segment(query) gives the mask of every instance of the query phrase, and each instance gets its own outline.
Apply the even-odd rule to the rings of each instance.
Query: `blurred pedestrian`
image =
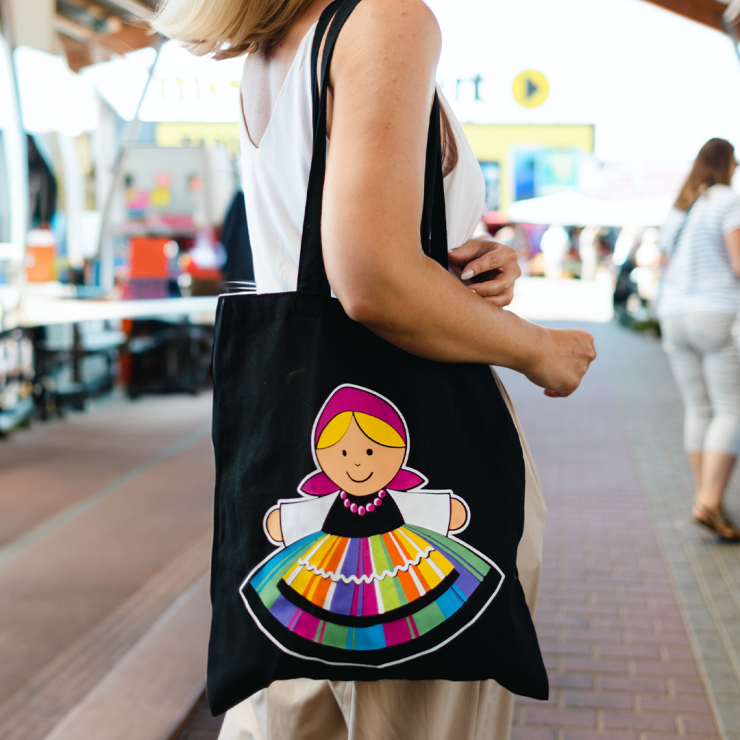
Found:
[[[472,238],[483,207],[484,186],[480,168],[460,126],[444,102],[441,116],[444,145],[444,193],[451,266],[461,273],[463,283],[422,252],[419,227],[425,188],[424,170],[440,43],[437,21],[423,2],[405,3],[403,14],[394,3],[364,0],[350,16],[339,37],[330,71],[331,91],[324,99],[331,125],[320,224],[305,222],[321,233],[326,277],[347,316],[406,352],[440,362],[498,364],[522,371],[552,397],[572,394],[595,355],[591,336],[582,332],[553,330],[532,325],[501,309],[511,302],[518,270],[515,251],[486,237]],[[296,292],[307,195],[312,152],[311,52],[317,23],[330,0],[166,0],[155,27],[188,43],[196,52],[235,55],[249,51],[242,83],[241,129],[244,187],[258,293]],[[276,681],[247,700],[234,689],[221,734],[222,740],[252,737],[274,740],[387,738],[480,740],[509,738],[514,696],[493,681],[337,681],[300,679]],[[525,444],[526,483],[524,529],[517,556],[518,582],[532,610],[538,589],[544,509],[537,479]],[[306,661],[305,675],[322,675],[315,662]],[[244,525],[261,531],[262,513]],[[275,674],[265,665],[265,679]],[[352,8],[347,1],[333,7]],[[352,678],[351,666],[341,674]]]
[[[660,272],[662,264],[662,255],[659,245],[659,231],[654,228],[646,228],[643,233],[641,242],[634,255],[636,266],[632,274],[632,278],[637,283],[638,294],[645,304],[653,305],[657,297],[660,283]]]
[[[599,232],[599,227],[593,226],[588,226],[581,231],[578,238],[578,250],[581,263],[581,279],[591,281],[595,279],[597,264],[597,255],[596,242]]]
[[[509,225],[498,230],[494,235],[494,239],[498,242],[513,248],[517,253],[517,259],[521,272],[521,276],[529,276],[530,272],[529,263],[529,253],[525,231],[519,227]]]
[[[557,279],[561,277],[563,268],[563,263],[571,247],[571,243],[566,229],[561,226],[553,225],[548,228],[542,236],[540,246],[544,258],[545,268],[545,277]]]
[[[740,531],[723,509],[723,495],[740,447],[740,361],[733,336],[740,300],[740,198],[729,186],[737,165],[733,145],[722,139],[712,139],[703,146],[670,214],[661,230],[660,247],[669,260],[662,283],[658,309],[665,349],[685,407],[684,444],[696,483],[693,519],[727,540],[740,541]]]

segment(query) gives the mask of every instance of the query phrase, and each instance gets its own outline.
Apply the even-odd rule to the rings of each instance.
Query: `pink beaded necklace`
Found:
[[[356,513],[360,516],[364,516],[366,512],[371,513],[382,504],[382,500],[386,495],[386,491],[381,489],[373,501],[366,506],[359,506],[355,503],[352,503],[347,497],[347,493],[343,490],[340,495],[341,499],[344,500],[344,506],[350,509],[351,513]]]

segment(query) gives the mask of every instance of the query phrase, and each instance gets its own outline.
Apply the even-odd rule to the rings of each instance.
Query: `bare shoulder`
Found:
[[[361,27],[365,24],[372,24],[374,32],[383,35],[400,31],[406,32],[410,31],[425,35],[431,35],[439,40],[440,31],[436,18],[427,4],[422,0],[363,0],[354,10],[351,17],[355,19],[351,25]]]
[[[387,72],[390,66],[413,76],[423,70],[435,72],[441,48],[441,32],[435,16],[423,0],[362,0],[347,21],[338,41],[336,51],[336,68],[346,67],[354,71],[361,68],[370,73],[375,69]]]

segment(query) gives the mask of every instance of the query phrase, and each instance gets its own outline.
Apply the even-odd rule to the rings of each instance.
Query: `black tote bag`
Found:
[[[326,95],[329,67],[337,35],[359,0],[338,0],[321,15],[313,48],[314,63],[327,25],[321,80],[314,81],[315,139],[301,248],[298,289],[295,293],[223,296],[219,301],[215,339],[213,438],[217,470],[211,594],[213,610],[208,669],[208,694],[212,711],[218,715],[276,680],[296,678],[372,681],[382,679],[496,680],[514,693],[546,699],[549,687],[534,628],[517,575],[516,554],[524,523],[524,461],[518,433],[488,365],[440,363],[419,358],[393,346],[349,318],[330,291],[323,263],[320,229],[326,154]],[[447,251],[440,139],[440,109],[436,95],[430,121],[421,240],[425,252],[446,267]]]

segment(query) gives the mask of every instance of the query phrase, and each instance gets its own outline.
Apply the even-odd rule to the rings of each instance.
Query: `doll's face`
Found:
[[[366,496],[375,494],[391,482],[402,466],[405,455],[405,448],[397,448],[385,447],[370,440],[362,431],[353,417],[347,432],[342,439],[331,447],[317,450],[317,459],[324,473],[341,489],[353,495]]]

